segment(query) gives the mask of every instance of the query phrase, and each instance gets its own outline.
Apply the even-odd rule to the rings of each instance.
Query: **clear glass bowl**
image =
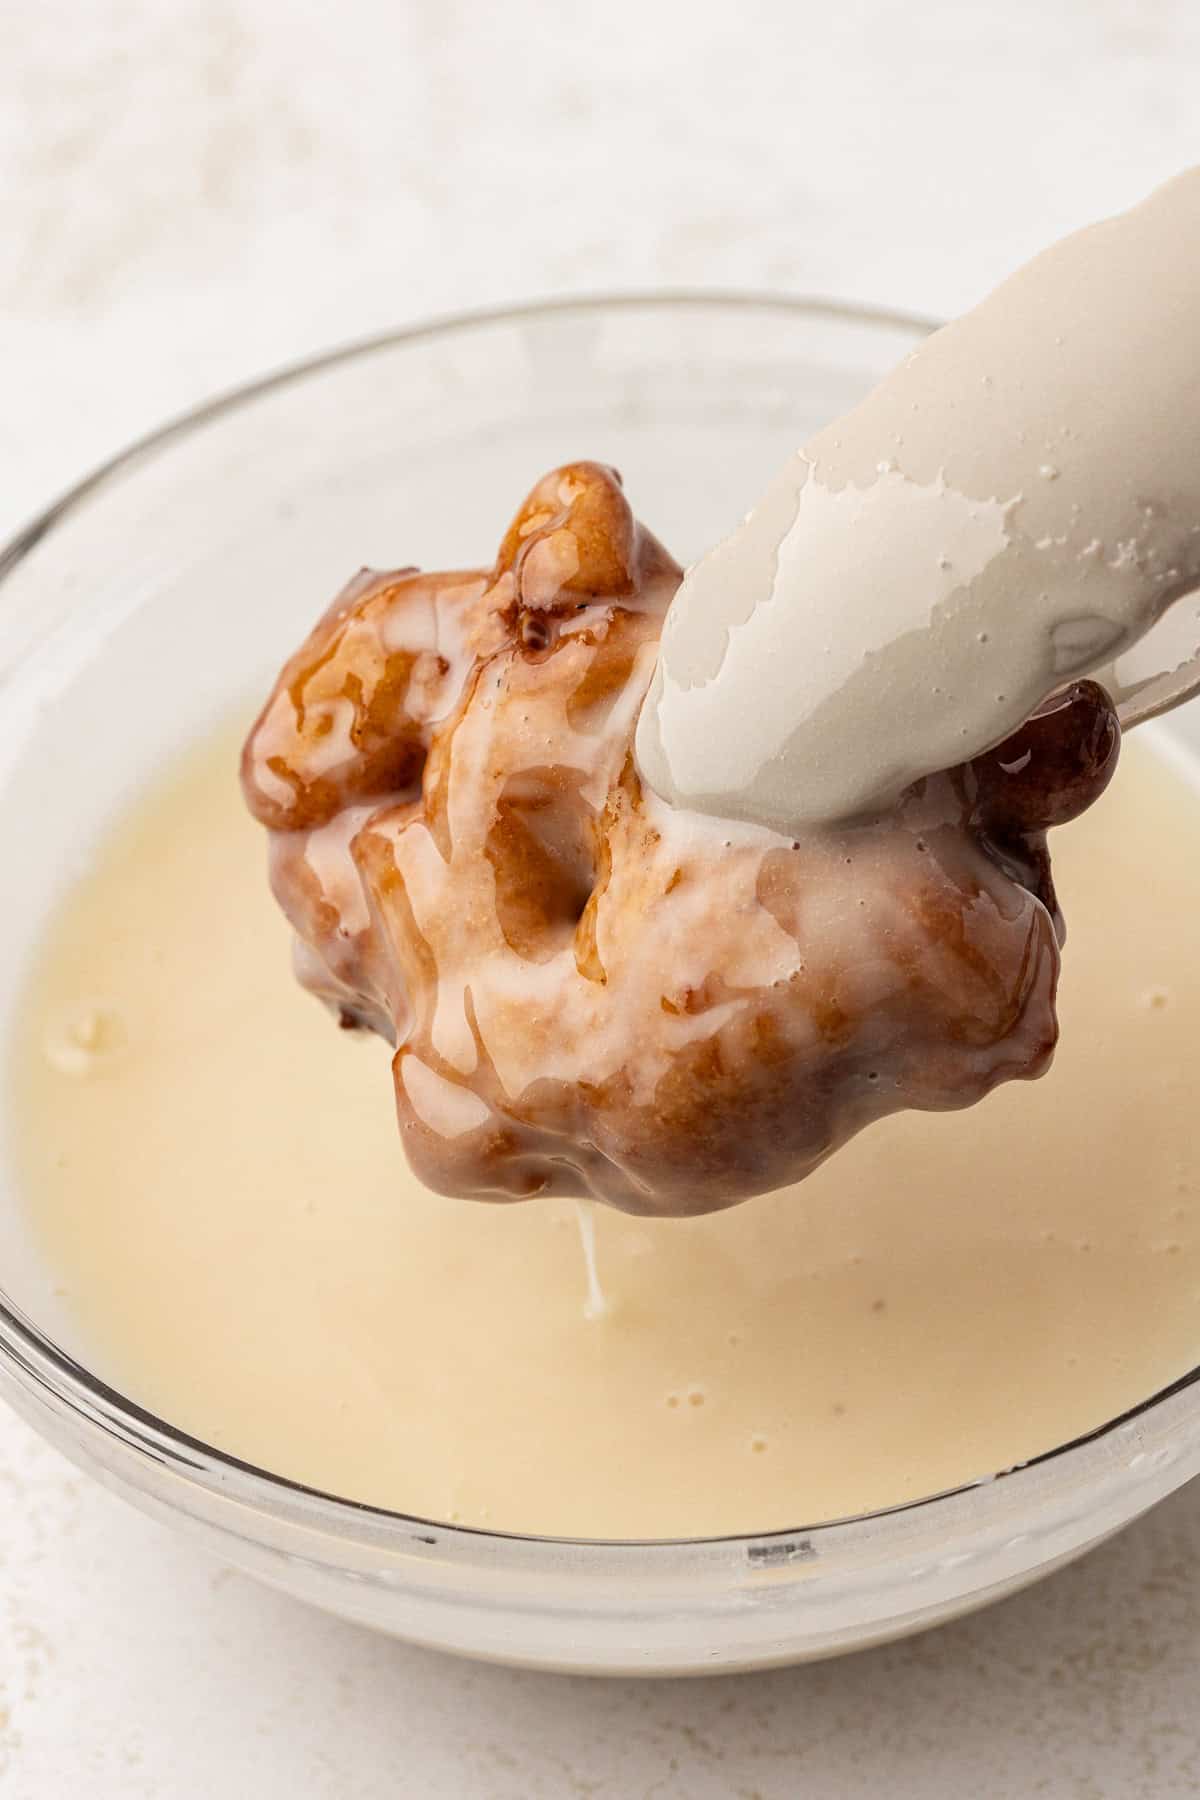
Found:
[[[46,908],[119,798],[168,750],[229,711],[231,653],[250,693],[261,689],[323,598],[360,562],[388,565],[411,544],[426,565],[482,558],[517,488],[540,469],[581,454],[615,462],[666,542],[692,556],[737,519],[783,456],[815,426],[856,400],[924,331],[919,321],[819,304],[703,296],[582,301],[450,321],[326,356],[211,404],[114,460],[40,517],[0,559],[0,841],[24,853],[5,857],[0,1033],[8,1042],[19,974]],[[22,1232],[20,1200],[0,1137],[0,1387],[29,1423],[110,1487],[244,1571],[344,1616],[431,1646],[512,1663],[581,1671],[667,1673],[733,1670],[830,1655],[914,1631],[1017,1589],[1104,1538],[1200,1470],[1200,1388],[1194,1375],[1086,1439],[987,1482],[886,1513],[755,1537],[652,1543],[600,1543],[490,1534],[397,1515],[317,1493],[228,1457],[152,1417],[89,1370]],[[461,508],[452,542],[440,542],[433,499],[451,484]]]

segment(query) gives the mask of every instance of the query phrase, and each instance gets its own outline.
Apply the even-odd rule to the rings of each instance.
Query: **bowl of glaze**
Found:
[[[261,694],[322,601],[359,564],[392,565],[397,544],[419,542],[426,567],[484,555],[514,496],[537,471],[582,453],[616,463],[652,527],[687,560],[734,524],[796,442],[861,396],[928,328],[914,319],[823,304],[729,296],[653,296],[571,302],[455,319],[321,357],[210,404],[116,458],[42,515],[0,557],[0,831],[7,853],[0,958],[0,1051],[10,1053],[16,996],[42,921],[104,823],[155,763],[228,715],[231,700]],[[441,1649],[533,1667],[599,1672],[695,1673],[757,1667],[835,1654],[927,1627],[1018,1589],[1103,1540],[1200,1470],[1200,1370],[1084,1439],[986,1481],[886,1512],[740,1538],[601,1543],[484,1532],[386,1511],[308,1489],[200,1443],[105,1383],[32,1263],[0,1108],[0,1392],[32,1426],[105,1484],[226,1562],[298,1597],[375,1628]],[[1200,743],[1200,733],[1184,714],[1171,729]]]

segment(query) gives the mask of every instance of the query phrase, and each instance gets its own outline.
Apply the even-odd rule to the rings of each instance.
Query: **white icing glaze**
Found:
[[[1200,582],[1200,365],[1194,330],[1200,311],[1200,169],[1181,176],[1130,212],[1082,231],[1040,255],[975,309],[919,346],[858,408],[820,433],[794,457],[738,531],[689,571],[668,613],[658,674],[638,726],[637,755],[643,778],[672,802],[789,831],[886,807],[916,778],[952,766],[1002,740],[1067,678],[1105,665],[1151,630],[1166,608]],[[1137,717],[1141,694],[1160,704],[1182,685],[1123,681],[1110,665],[1104,676]],[[1172,651],[1172,668],[1196,654],[1200,630],[1193,615],[1191,635]]]
[[[604,1317],[609,1310],[607,1297],[600,1279],[596,1244],[595,1203],[589,1199],[579,1199],[574,1202],[585,1271],[586,1295],[583,1311],[586,1319],[598,1319]]]
[[[1123,1412],[1195,1363],[1200,1284],[1200,1142],[1191,1119],[1200,972],[1192,938],[1200,900],[1200,812],[1195,794],[1137,743],[1107,805],[1061,836],[1061,876],[1074,928],[1062,1057],[1047,1082],[1000,1091],[970,1113],[899,1115],[862,1134],[803,1185],[703,1219],[595,1216],[606,1313],[587,1319],[579,1231],[570,1201],[458,1206],[422,1189],[397,1145],[386,1052],[365,1033],[341,1034],[286,978],[281,921],[262,881],[255,831],[230,785],[231,744],[222,737],[161,771],[154,789],[100,847],[47,930],[11,1039],[12,1193],[63,1301],[71,1353],[142,1406],[229,1454],[349,1500],[502,1530],[616,1538],[758,1532],[905,1502],[1030,1458]],[[107,1019],[119,1022],[126,1048],[81,1077],[38,1052],[69,1029],[103,1042]],[[846,948],[847,969],[862,968],[872,940],[866,926]],[[739,834],[681,814],[681,834]],[[183,833],[189,854],[163,854]]]
[[[484,1124],[490,1116],[490,1110],[484,1101],[470,1089],[448,1080],[410,1051],[398,1059],[399,1076],[415,1112],[430,1129],[447,1138],[458,1137]]]

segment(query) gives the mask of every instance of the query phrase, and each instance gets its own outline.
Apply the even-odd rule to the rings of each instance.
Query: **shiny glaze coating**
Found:
[[[1059,947],[1044,830],[1090,803],[1110,775],[1118,735],[1106,695],[1084,683],[1010,742],[969,765],[919,781],[884,815],[790,841],[769,830],[671,808],[640,783],[632,756],[633,729],[655,665],[659,632],[682,571],[634,518],[613,470],[576,462],[544,478],[519,510],[490,572],[360,574],[288,664],[246,744],[242,771],[248,804],[271,833],[272,885],[298,936],[298,974],[348,1022],[367,1024],[393,1040],[396,1102],[405,1145],[420,1179],[441,1192],[513,1200],[545,1191],[592,1195],[634,1213],[706,1212],[801,1178],[861,1127],[899,1108],[946,1109],[969,1105],[1002,1080],[1040,1075],[1053,1052]]]

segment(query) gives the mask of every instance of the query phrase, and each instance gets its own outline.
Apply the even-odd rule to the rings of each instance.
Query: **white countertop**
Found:
[[[884,0],[747,0],[725,11],[652,0],[506,0],[346,0],[101,0],[89,7],[16,0],[0,21],[0,144],[5,202],[0,248],[0,531],[7,531],[112,448],[204,395],[313,348],[435,313],[537,294],[670,284],[817,290],[939,313],[960,309],[1018,259],[1071,225],[1130,201],[1200,152],[1195,122],[1200,12],[1169,0],[927,0],[919,9]],[[1200,1491],[1184,1492],[1084,1562],[994,1611],[907,1643],[824,1666],[688,1684],[600,1683],[468,1666],[372,1637],[219,1571],[92,1485],[5,1414],[0,1420],[0,1784],[3,1800],[209,1800],[210,1795],[484,1800],[593,1795],[613,1800],[853,1800],[866,1795],[1136,1798],[1200,1793]]]

